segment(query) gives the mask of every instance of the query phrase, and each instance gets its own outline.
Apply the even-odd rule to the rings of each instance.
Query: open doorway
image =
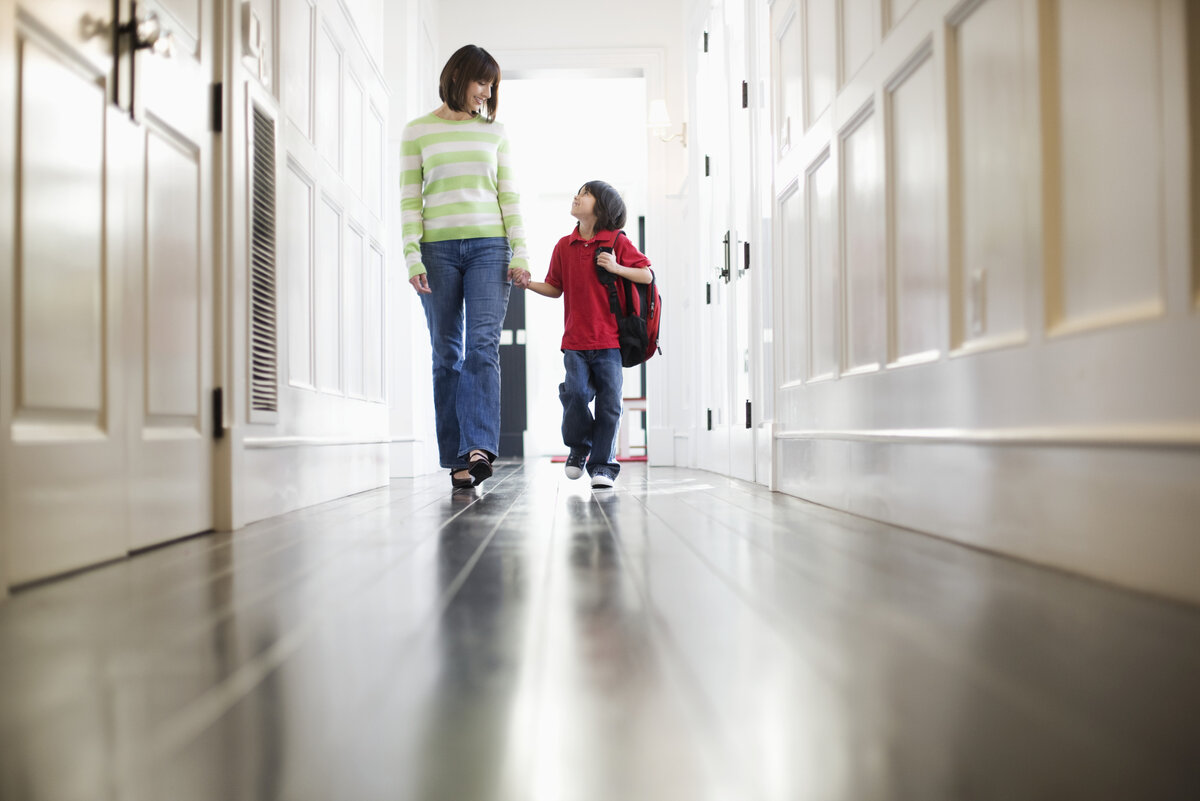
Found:
[[[544,70],[506,72],[502,85],[500,114],[512,146],[534,280],[544,280],[555,243],[575,226],[569,211],[575,191],[588,180],[604,180],[619,189],[629,212],[625,232],[641,248],[639,223],[647,214],[646,80],[639,69],[610,68],[586,69],[557,68]],[[524,343],[523,370],[513,367],[511,380],[525,379],[525,421],[524,456],[565,456],[567,450],[561,440],[561,410],[557,388],[563,377],[562,352],[563,302],[514,290],[510,302],[510,319],[524,321],[524,333],[515,331],[514,344]],[[622,422],[630,444],[644,448],[646,439],[643,414],[630,414]],[[624,396],[645,396],[644,368],[629,368],[624,373]],[[508,403],[520,403],[514,394],[505,392]]]

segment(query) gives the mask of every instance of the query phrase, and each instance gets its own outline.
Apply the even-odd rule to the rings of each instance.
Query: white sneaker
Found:
[[[610,488],[614,486],[614,478],[604,473],[598,472],[591,477],[591,488]]]
[[[564,467],[565,474],[570,480],[578,479],[583,473],[583,465],[586,457],[582,455],[578,455],[574,453],[570,453],[567,458]]]

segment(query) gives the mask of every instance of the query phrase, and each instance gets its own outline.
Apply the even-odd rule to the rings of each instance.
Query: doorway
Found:
[[[555,243],[575,227],[569,212],[573,195],[588,180],[602,180],[615,186],[627,205],[626,233],[634,242],[644,246],[643,225],[648,212],[647,149],[646,135],[647,79],[642,68],[605,67],[592,69],[564,68],[506,71],[502,85],[500,114],[513,149],[533,280],[544,280]],[[561,302],[514,289],[502,342],[512,342],[513,352],[502,356],[503,387],[523,379],[524,398],[506,392],[505,399],[525,410],[524,456],[566,456],[560,429],[562,412],[557,390],[563,374],[561,343],[564,317]],[[646,446],[644,415],[630,414],[621,422],[632,445]],[[645,397],[644,367],[624,370],[624,396]],[[524,328],[507,329],[520,320]]]

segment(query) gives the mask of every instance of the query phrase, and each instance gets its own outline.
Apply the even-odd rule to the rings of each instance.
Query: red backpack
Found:
[[[616,317],[622,362],[624,367],[633,367],[646,361],[661,350],[658,345],[661,315],[661,298],[651,270],[652,281],[647,284],[635,283],[615,275],[611,276],[613,280],[606,283],[610,300],[610,307]]]

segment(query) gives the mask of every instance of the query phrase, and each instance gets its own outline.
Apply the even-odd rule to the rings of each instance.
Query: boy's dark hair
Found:
[[[617,231],[624,228],[626,220],[626,206],[620,195],[614,187],[602,181],[597,181],[586,182],[580,190],[585,191],[595,199],[594,210],[596,217],[596,230],[604,230]]]
[[[473,81],[492,84],[491,95],[486,104],[487,112],[485,117],[488,122],[494,121],[498,107],[498,93],[501,76],[501,70],[495,59],[483,48],[473,45],[465,45],[455,52],[446,63],[441,73],[439,85],[439,97],[453,111],[470,111],[467,107],[467,98],[468,84]]]

